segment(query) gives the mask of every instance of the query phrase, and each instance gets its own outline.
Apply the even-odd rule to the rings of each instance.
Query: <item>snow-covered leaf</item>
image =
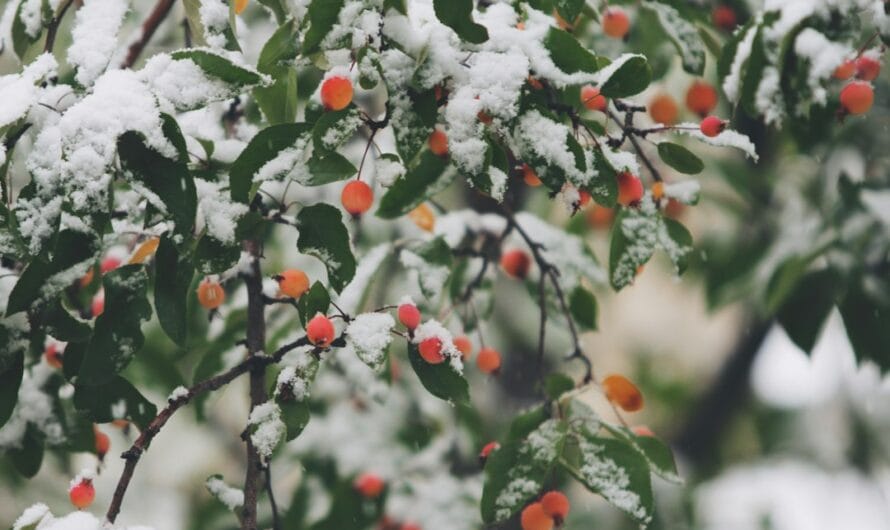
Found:
[[[421,156],[419,163],[407,172],[405,176],[394,183],[387,191],[381,199],[376,215],[385,219],[392,219],[407,213],[448,184],[453,177],[453,173],[445,171],[448,165],[447,159],[426,151]]]
[[[437,364],[431,364],[425,361],[420,355],[416,344],[409,342],[408,349],[408,356],[412,367],[424,387],[431,394],[441,399],[455,403],[468,403],[470,398],[468,385],[466,379],[452,367],[451,362],[444,362]]]
[[[678,10],[666,3],[655,1],[646,1],[642,3],[642,7],[654,13],[660,25],[677,50],[681,58],[684,70],[694,75],[702,75],[705,67],[705,50],[704,45],[694,24],[682,16]]]
[[[331,29],[337,21],[340,10],[344,7],[345,0],[312,0],[308,9],[308,18],[310,22],[310,26],[304,37],[303,44],[303,53],[307,55],[318,51],[320,45]]]
[[[186,304],[194,272],[194,266],[192,260],[181,254],[170,237],[162,237],[156,253],[155,262],[154,302],[159,322],[162,328],[172,340],[180,346],[184,346],[187,337],[188,323]]]
[[[480,44],[488,40],[488,33],[485,27],[478,24],[473,21],[472,15],[474,4],[473,0],[433,0],[434,7],[437,18],[444,24],[450,27],[465,41],[475,44]]]
[[[254,136],[232,165],[230,169],[230,189],[232,200],[247,204],[252,198],[251,190],[254,176],[264,165],[278,156],[281,151],[293,146],[302,135],[307,134],[311,131],[311,126],[304,123],[290,123],[288,124],[274,125],[262,130]]]
[[[652,71],[645,57],[637,54],[624,54],[597,72],[597,80],[600,86],[600,93],[610,98],[622,98],[638,94],[648,87],[652,76]]]
[[[660,142],[658,145],[658,154],[665,163],[681,173],[690,174],[696,174],[701,172],[704,168],[704,164],[702,160],[684,146],[670,142]]]
[[[332,288],[339,292],[353,278],[356,268],[356,262],[352,251],[348,232],[342,221],[342,214],[338,209],[328,204],[320,203],[302,209],[299,213],[297,219],[299,230],[298,248],[301,252],[318,258],[326,268],[328,272],[328,279]]]
[[[176,51],[170,55],[175,60],[189,59],[199,66],[209,77],[218,79],[230,85],[243,88],[255,86],[263,83],[263,76],[257,72],[244,66],[237,65],[226,57],[205,49],[188,49]]]
[[[567,74],[573,74],[579,72],[593,73],[599,69],[598,58],[580,44],[576,38],[568,32],[555,28],[550,28],[543,42],[545,48],[549,51],[551,59],[558,69]]]
[[[97,423],[106,423],[118,419],[126,419],[131,421],[143,431],[155,417],[158,408],[149,401],[128,381],[120,376],[113,376],[110,380],[102,384],[97,385],[75,384],[74,403],[77,409],[88,412],[92,420]]]

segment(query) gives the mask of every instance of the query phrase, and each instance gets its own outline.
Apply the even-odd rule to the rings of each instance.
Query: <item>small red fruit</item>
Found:
[[[523,279],[527,276],[531,266],[531,259],[525,251],[518,249],[515,249],[505,252],[501,257],[501,266],[505,273],[510,276],[517,279]]]
[[[479,455],[480,461],[484,462],[490,455],[494,451],[500,448],[500,444],[496,441],[491,441],[484,446],[481,450]]]
[[[878,60],[866,55],[863,55],[858,58],[855,65],[856,69],[856,74],[859,79],[866,81],[871,81],[877,78],[880,73],[881,68],[881,64]]]
[[[351,103],[353,96],[353,86],[351,80],[342,76],[333,76],[328,78],[322,83],[321,92],[321,100],[323,105],[326,110],[337,111],[344,109]]]
[[[421,318],[420,310],[413,304],[407,303],[399,305],[397,312],[399,320],[407,329],[413,331],[420,324]]]
[[[703,117],[710,113],[716,107],[718,100],[718,94],[714,87],[707,83],[702,81],[695,81],[689,88],[686,95],[686,104],[689,110]]]
[[[93,318],[97,317],[103,313],[104,309],[104,293],[100,293],[95,295],[91,303],[91,312]]]
[[[98,427],[94,425],[94,433],[95,449],[96,453],[100,460],[104,459],[104,457],[107,453],[110,447],[110,439],[108,435],[98,429]]]
[[[853,60],[846,60],[835,69],[833,76],[836,79],[842,80],[846,80],[853,76],[856,71],[856,62]]]
[[[461,353],[461,357],[462,361],[468,360],[472,354],[473,345],[470,339],[466,336],[459,336],[453,339],[453,343],[456,349]]]
[[[565,520],[570,508],[570,504],[568,498],[562,493],[558,491],[550,491],[542,496],[541,501],[542,506],[545,513],[556,521],[556,525],[560,525]]]
[[[584,190],[579,190],[579,204],[582,208],[589,204],[592,199],[591,195],[588,191]]]
[[[448,152],[448,139],[446,133],[436,128],[430,135],[428,139],[428,144],[431,152],[438,156],[447,156]]]
[[[83,509],[89,507],[92,503],[95,497],[95,490],[91,479],[84,478],[69,488],[69,496],[71,504],[79,509]]]
[[[666,94],[659,94],[650,101],[648,109],[651,117],[656,123],[660,123],[666,125],[672,125],[676,123],[678,118],[679,110],[674,98]]]
[[[621,375],[613,374],[605,378],[602,383],[603,389],[608,400],[616,405],[623,410],[629,412],[640,411],[643,407],[643,396],[637,387],[628,379]]]
[[[596,204],[592,208],[587,211],[586,218],[588,225],[594,228],[606,228],[610,225],[614,216],[614,209]]]
[[[725,31],[731,31],[737,26],[737,19],[735,11],[730,6],[724,5],[718,5],[712,11],[712,21],[716,27]]]
[[[421,357],[429,364],[440,364],[446,359],[442,353],[442,343],[440,339],[436,337],[430,337],[420,342],[418,346],[418,350]]]
[[[334,339],[335,330],[331,320],[322,314],[318,314],[309,321],[306,327],[306,331],[307,337],[312,344],[321,348],[327,348]]]
[[[206,309],[217,309],[225,300],[225,292],[219,283],[205,278],[199,285],[197,291],[197,297],[200,305]]]
[[[121,260],[115,257],[108,257],[103,259],[100,265],[100,271],[104,274],[113,270],[117,268],[121,265]]]
[[[708,137],[717,137],[726,127],[726,122],[715,116],[708,116],[701,121],[700,125],[700,129],[703,134]]]
[[[234,8],[235,14],[241,14],[247,6],[249,0],[235,0],[235,6]]]
[[[297,269],[288,269],[273,278],[278,281],[279,287],[279,291],[286,296],[291,298],[298,299],[309,290],[309,279],[304,271]]]
[[[476,362],[478,369],[482,372],[488,374],[493,374],[497,373],[501,366],[501,356],[498,351],[497,351],[492,348],[482,348],[477,355]]]
[[[371,473],[363,473],[356,478],[353,484],[354,488],[359,492],[359,494],[368,499],[377,498],[383,491],[385,487],[385,481],[380,477]]]
[[[602,27],[605,34],[613,38],[622,39],[628,33],[630,26],[630,21],[628,16],[623,9],[616,7],[611,7],[606,9],[602,15]]]
[[[358,180],[352,180],[343,189],[341,195],[341,202],[345,210],[354,217],[358,217],[370,209],[373,199],[373,192],[369,185],[362,181]]]
[[[544,512],[543,506],[540,502],[536,502],[529,505],[522,511],[521,518],[521,522],[522,530],[551,530],[554,526],[554,520]]]
[[[645,425],[637,425],[632,428],[632,432],[637,436],[643,436],[654,437],[655,435],[653,431],[649,427]]]
[[[52,342],[45,347],[44,358],[48,365],[56,369],[62,368],[63,364],[63,353],[56,343]]]
[[[587,109],[597,111],[604,112],[607,107],[607,100],[605,96],[601,95],[599,89],[590,85],[586,85],[581,89],[580,96],[580,101]]]
[[[523,164],[522,169],[524,182],[531,187],[536,187],[541,186],[542,182],[534,170],[527,164]]]
[[[840,92],[840,103],[847,113],[854,115],[866,113],[872,107],[874,96],[873,90],[870,84],[866,82],[856,82],[854,81],[846,85]]]
[[[617,201],[622,205],[628,207],[637,203],[642,199],[644,192],[643,184],[638,177],[628,172],[623,172],[617,175],[618,191],[618,196]]]

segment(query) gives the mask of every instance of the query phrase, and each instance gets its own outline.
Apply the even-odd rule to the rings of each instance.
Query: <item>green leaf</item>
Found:
[[[256,72],[235,64],[227,58],[207,50],[191,49],[184,49],[172,53],[171,57],[175,60],[189,59],[199,66],[208,76],[216,78],[228,84],[240,87],[248,87],[258,85],[263,82],[263,78]]]
[[[572,378],[564,374],[557,372],[555,372],[548,375],[544,382],[545,395],[551,400],[556,401],[565,393],[574,390],[575,384]]]
[[[839,277],[832,269],[822,269],[806,273],[799,281],[794,289],[782,304],[776,315],[777,319],[793,342],[805,352],[810,353],[817,340],[825,321],[834,306],[839,289]]]
[[[488,40],[488,33],[485,27],[474,22],[472,18],[472,13],[474,4],[473,0],[434,0],[433,2],[436,16],[441,22],[455,31],[461,39],[474,44],[480,44]]]
[[[744,72],[741,77],[742,81],[741,86],[739,102],[750,116],[757,116],[760,114],[756,106],[757,91],[760,86],[764,70],[768,62],[766,49],[763,35],[764,27],[760,25],[753,40],[749,56],[745,64]]]
[[[701,172],[704,168],[704,164],[701,159],[689,150],[681,145],[669,142],[662,142],[658,144],[658,151],[659,155],[664,162],[681,173],[690,174],[696,174]]]
[[[61,341],[71,342],[86,341],[92,332],[91,326],[73,315],[66,309],[60,300],[54,300],[48,304],[39,318],[41,325],[45,327],[46,333]]]
[[[699,76],[703,74],[706,61],[706,57],[704,45],[694,24],[682,16],[678,10],[665,3],[654,1],[646,1],[642,3],[642,7],[654,13],[661,27],[673,44],[680,56],[684,70],[691,74]]]
[[[551,471],[562,453],[568,428],[565,420],[549,419],[543,422],[523,440],[507,442],[489,456],[485,468],[486,478],[481,501],[481,513],[483,521],[488,524],[507,521],[529,501],[537,496],[544,487],[551,475]]]
[[[315,256],[327,267],[329,283],[338,293],[355,275],[356,262],[352,253],[348,231],[342,221],[342,214],[338,209],[328,204],[320,203],[303,209],[299,212],[297,219],[299,230],[298,248],[302,253]]]
[[[565,20],[570,22],[574,21],[580,14],[585,4],[585,0],[555,0],[555,7],[560,16]]]
[[[671,482],[678,483],[682,483],[678,473],[673,453],[669,447],[662,441],[654,436],[634,435],[634,441],[643,453],[650,465],[650,470],[654,473]]]
[[[302,401],[288,400],[290,401],[279,401],[278,403],[281,410],[281,418],[287,427],[286,441],[290,441],[296,438],[307,426],[311,416],[308,402]]]
[[[271,125],[294,122],[297,115],[297,106],[298,76],[295,68],[287,66],[276,66],[272,84],[268,86],[258,86],[253,89],[253,95],[260,109]]]
[[[232,165],[230,169],[230,189],[232,200],[247,204],[252,199],[251,192],[253,177],[260,168],[278,155],[280,151],[294,146],[300,136],[307,134],[311,131],[311,127],[304,123],[287,123],[289,124],[274,125],[264,129],[254,136]]]
[[[638,94],[647,88],[651,80],[651,69],[645,57],[641,55],[625,54],[615,60],[620,63],[616,68],[613,64],[608,67],[615,70],[605,79],[601,79],[601,87],[600,92],[605,96],[611,98],[622,98]]]
[[[159,322],[162,328],[171,339],[180,346],[185,346],[187,335],[187,303],[188,293],[194,274],[194,264],[185,256],[181,256],[171,238],[165,235],[161,239],[156,253],[155,262],[156,272],[154,290],[154,301]]]
[[[307,186],[315,186],[343,180],[355,175],[357,171],[356,167],[346,158],[335,151],[328,151],[319,149],[315,149],[308,162],[308,167],[310,175],[307,179],[300,180],[300,183]]]
[[[94,422],[99,423],[111,422],[116,419],[128,419],[138,426],[141,430],[145,430],[157,414],[157,408],[140,393],[129,381],[119,376],[114,376],[110,381],[97,386],[75,384],[74,403],[77,409],[87,411]]]
[[[232,244],[228,245],[219,241],[208,234],[204,234],[198,241],[195,249],[194,260],[197,272],[202,275],[219,274],[232,268],[238,261],[240,257],[240,244]]]
[[[544,39],[543,43],[555,65],[562,71],[568,74],[583,72],[593,73],[599,70],[599,64],[596,57],[580,44],[574,36],[565,31],[551,27]]]
[[[648,525],[653,515],[653,499],[651,487],[650,470],[648,462],[642,454],[628,442],[610,438],[599,437],[583,431],[578,439],[579,461],[562,460],[563,467],[586,487],[629,515],[640,525]]]
[[[44,32],[45,27],[52,15],[47,0],[42,0],[41,7],[41,22],[36,35],[28,35],[26,28],[27,27],[22,17],[22,10],[26,2],[22,0],[17,7],[13,18],[11,30],[11,35],[13,43],[13,49],[20,61],[25,60],[25,55],[29,48],[41,38]]]
[[[24,270],[12,290],[7,303],[6,314],[8,316],[27,309],[39,298],[45,298],[54,295],[69,285],[67,284],[56,285],[52,279],[55,275],[66,272],[73,267],[93,258],[97,252],[96,243],[92,236],[82,232],[66,229],[58,233],[52,256],[52,260],[48,262],[42,256],[34,259]]]
[[[717,74],[721,85],[730,72],[734,61],[738,51],[739,46],[749,31],[755,30],[756,18],[752,18],[744,27],[737,29],[726,43],[718,60],[717,67]]]
[[[104,288],[105,304],[104,311],[97,317],[93,333],[80,368],[77,380],[78,385],[98,386],[111,382],[119,372],[125,368],[143,345],[144,339],[141,329],[141,322],[151,317],[151,308],[146,298],[148,279],[143,265],[127,265],[105,274],[102,279]]]
[[[384,0],[383,5],[384,13],[389,9],[394,9],[403,15],[407,15],[407,9],[406,5],[405,0]]]
[[[330,296],[324,285],[320,282],[315,282],[309,290],[301,297],[297,303],[298,313],[301,321],[304,327],[312,317],[319,313],[326,315],[330,305]]]
[[[466,379],[452,367],[448,361],[437,364],[429,364],[420,356],[417,345],[412,342],[408,344],[408,355],[411,365],[424,387],[433,395],[441,399],[455,403],[469,403],[470,398],[468,385]]]
[[[16,470],[24,477],[31,478],[35,476],[41,468],[44,452],[44,436],[33,423],[28,422],[24,436],[21,443],[21,447],[8,450],[8,456]]]
[[[297,24],[295,19],[290,19],[279,27],[264,45],[259,56],[257,66],[257,71],[272,75],[275,71],[275,67],[282,62],[289,62],[296,58],[299,53],[299,42],[297,38]]]
[[[693,245],[693,240],[689,231],[679,222],[673,219],[667,218],[661,218],[666,228],[668,240],[660,237],[659,240],[660,247],[665,250],[675,267],[677,274],[683,274],[688,266],[688,257]]]
[[[447,159],[426,151],[421,156],[419,163],[407,172],[405,176],[395,182],[381,199],[376,215],[381,218],[390,219],[396,218],[407,213],[426,200],[443,186],[442,175],[448,165]]]
[[[19,351],[0,354],[0,427],[2,427],[10,418],[18,400],[18,392],[23,375],[24,359],[24,352]],[[3,344],[10,344],[7,328],[0,327],[0,339],[3,339]]]
[[[572,317],[583,329],[593,330],[597,330],[597,303],[593,294],[581,286],[577,286],[570,294],[569,305]]]
[[[171,160],[145,145],[142,134],[130,131],[123,134],[118,140],[118,154],[123,168],[162,201],[167,211],[166,215],[175,222],[174,233],[190,238],[194,226],[197,208],[197,196],[194,181],[186,163],[181,160]],[[178,139],[173,145],[179,144]]]
[[[328,111],[322,114],[315,124],[312,131],[313,143],[316,149],[329,150],[334,150],[350,139],[358,128],[361,123],[358,110],[354,107],[348,107],[339,111]]]
[[[338,15],[344,4],[345,0],[312,0],[308,10],[308,16],[310,23],[309,29],[306,33],[303,42],[303,54],[308,55],[318,51],[321,43],[330,31],[338,19]]]
[[[840,312],[844,322],[848,337],[853,347],[858,362],[869,360],[878,365],[882,373],[890,372],[890,351],[887,346],[890,342],[890,308],[884,303],[880,303],[866,293],[863,287],[857,285],[850,289],[839,305]]]

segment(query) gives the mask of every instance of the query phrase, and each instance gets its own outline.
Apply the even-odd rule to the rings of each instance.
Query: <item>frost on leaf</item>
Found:
[[[733,130],[727,129],[723,131],[718,135],[714,137],[706,137],[699,129],[699,125],[695,123],[686,122],[676,126],[677,132],[689,135],[707,144],[719,147],[731,147],[739,149],[755,162],[759,161],[755,146],[748,136]]]
[[[234,512],[244,505],[244,494],[242,490],[233,487],[225,483],[221,475],[214,475],[207,478],[205,482],[205,486],[211,495],[218,500],[230,510]]]
[[[268,401],[253,408],[248,419],[248,426],[251,433],[250,438],[255,449],[263,460],[268,460],[271,456],[273,451],[284,437],[286,432],[286,426],[281,417],[281,411],[278,405],[272,401]]]
[[[347,342],[351,344],[359,358],[366,364],[374,370],[380,370],[385,360],[385,353],[392,339],[391,331],[395,325],[393,317],[388,313],[366,313],[356,316],[348,325],[346,331]]]

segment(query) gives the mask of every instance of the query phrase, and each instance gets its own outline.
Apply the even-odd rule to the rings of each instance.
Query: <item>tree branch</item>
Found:
[[[130,46],[126,58],[122,64],[122,68],[131,68],[135,63],[159,26],[170,12],[176,0],[159,0],[145,21],[142,26],[142,33],[139,39]]]
[[[47,27],[47,34],[44,49],[44,53],[52,53],[59,26],[66,12],[74,1],[72,0],[66,0],[59,10],[57,14],[50,22]]]

